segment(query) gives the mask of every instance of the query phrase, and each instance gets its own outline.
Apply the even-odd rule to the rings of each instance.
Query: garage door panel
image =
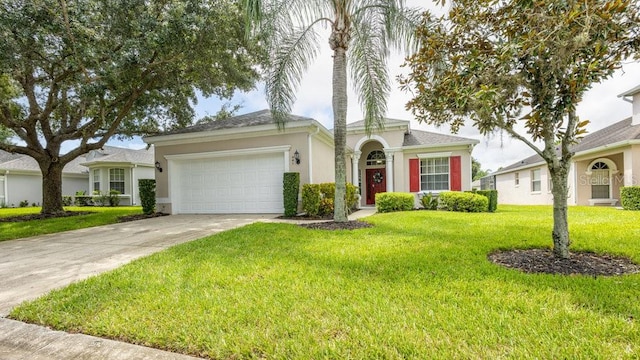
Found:
[[[283,152],[257,155],[220,158],[184,160],[177,163],[173,170],[179,174],[176,174],[175,196],[178,213],[282,213],[283,209],[282,192],[282,181],[284,169]]]

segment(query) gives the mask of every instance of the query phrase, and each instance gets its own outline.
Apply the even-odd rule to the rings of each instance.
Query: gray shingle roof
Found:
[[[74,174],[84,174],[88,173],[88,168],[83,164],[92,164],[96,162],[130,163],[141,165],[153,165],[154,161],[154,153],[152,148],[138,150],[108,146],[105,146],[101,149],[79,157],[73,160],[64,167],[63,173]],[[27,171],[40,172],[40,168],[35,160],[27,155],[17,154],[13,154],[0,150],[0,170],[19,171]]]
[[[574,145],[571,149],[575,154],[607,145],[633,140],[640,140],[640,125],[631,125],[632,119],[628,118],[589,134],[584,137],[578,144]],[[495,174],[501,173],[529,165],[544,162],[541,156],[536,154],[510,165],[496,172]]]
[[[589,134],[582,139],[579,144],[578,144],[571,149],[577,153],[609,144],[612,144],[627,141],[640,139],[640,125],[631,125],[632,119],[628,117],[627,119],[620,121],[609,126]]]
[[[224,129],[238,128],[261,125],[274,124],[275,127],[275,122],[269,109],[254,112],[212,122],[190,126],[185,128],[174,130],[160,134],[158,135],[165,135],[182,134],[200,132],[205,132]],[[289,114],[288,117],[288,121],[308,121],[313,119]]]
[[[139,164],[152,165],[154,162],[154,153],[152,148],[146,149],[138,149],[140,150],[108,146],[104,146],[102,149],[91,151],[82,162],[84,164],[92,164],[96,162],[130,163],[135,164]]]
[[[0,170],[19,171],[28,171],[41,172],[36,160],[26,155],[18,154],[13,154],[0,150]],[[79,164],[84,161],[84,157],[78,157],[66,165],[63,170],[63,173],[71,173],[80,174],[87,173],[87,168]]]
[[[411,133],[405,134],[403,144],[403,146],[437,145],[440,145],[465,143],[474,144],[479,142],[478,140],[456,136],[424,131],[418,130],[412,130]]]

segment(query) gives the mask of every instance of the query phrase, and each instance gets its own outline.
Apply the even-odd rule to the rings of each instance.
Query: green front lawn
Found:
[[[142,213],[141,207],[132,206],[134,207],[64,207],[68,211],[74,211],[93,212],[91,214],[68,217],[46,219],[17,222],[0,222],[0,241],[22,238],[90,227],[115,223],[118,217],[122,216]],[[41,207],[26,207],[24,208],[0,208],[0,218],[40,213]]]
[[[419,211],[375,215],[367,219],[375,228],[334,232],[304,229],[290,224],[255,224],[181,245],[136,261],[109,273],[73,285],[13,310],[12,318],[46,325],[59,329],[113,338],[170,350],[214,358],[318,359],[322,358],[449,359],[537,358],[550,359],[637,359],[640,355],[640,274],[615,277],[597,277],[524,274],[497,266],[487,261],[487,254],[497,249],[550,246],[551,208],[502,206],[498,213],[469,214]],[[623,254],[640,263],[640,212],[580,207],[569,210],[574,249]]]

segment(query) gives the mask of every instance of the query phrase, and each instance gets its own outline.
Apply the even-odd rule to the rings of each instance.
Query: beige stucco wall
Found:
[[[380,142],[386,142],[390,148],[398,148],[402,146],[404,139],[405,129],[390,129],[384,132],[374,132],[369,136],[364,133],[364,131],[350,132],[347,136],[347,146],[357,151],[356,146],[358,143],[363,144],[368,142],[375,141]],[[383,141],[379,138],[385,139]]]
[[[313,161],[310,177],[307,177],[307,182],[301,182],[301,184],[310,183],[315,183],[334,182],[335,170],[334,150],[333,145],[326,142],[314,135],[311,135],[311,145]]]
[[[619,173],[611,176],[611,196],[615,199],[619,199],[621,186],[623,186],[625,181],[625,171],[624,150],[617,149],[617,153],[607,152],[592,154],[587,157],[580,157],[575,159],[576,177],[575,185],[577,192],[577,205],[589,205],[589,201],[592,197],[591,192],[591,177],[586,173],[590,164],[597,159],[608,159],[614,162]]]

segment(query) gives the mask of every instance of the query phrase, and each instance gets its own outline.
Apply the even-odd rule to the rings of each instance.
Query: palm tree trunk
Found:
[[[346,199],[346,130],[347,98],[346,49],[342,47],[336,47],[334,50],[333,73],[333,99],[332,99],[334,118],[334,135],[335,157],[335,183],[336,185],[334,203],[334,221],[339,222],[344,222],[348,221],[348,217]]]

